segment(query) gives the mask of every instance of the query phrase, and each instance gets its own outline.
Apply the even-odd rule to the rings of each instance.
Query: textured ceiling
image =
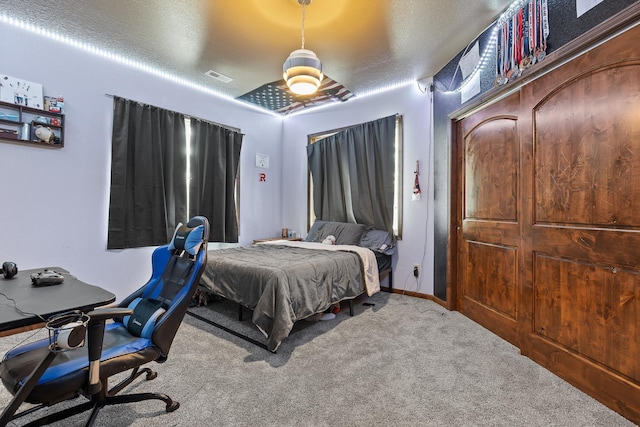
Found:
[[[126,55],[235,98],[282,78],[282,64],[292,50],[300,48],[302,9],[297,0],[81,0],[73,1],[29,0],[0,0],[0,13],[42,27],[115,53]],[[314,51],[322,61],[325,74],[346,87],[356,96],[388,86],[434,75],[473,39],[488,27],[510,4],[510,0],[314,0],[306,8],[305,47]],[[223,83],[203,74],[211,69],[233,79],[230,83]]]

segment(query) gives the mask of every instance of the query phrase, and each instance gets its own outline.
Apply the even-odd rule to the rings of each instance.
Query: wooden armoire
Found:
[[[527,356],[632,421],[640,424],[640,25],[629,22],[621,29],[593,34],[589,48],[559,60],[513,90],[507,91],[452,119],[453,142],[452,177],[456,198],[452,206],[456,217],[451,231],[455,247],[452,267],[455,279],[454,299],[458,310],[515,345]]]

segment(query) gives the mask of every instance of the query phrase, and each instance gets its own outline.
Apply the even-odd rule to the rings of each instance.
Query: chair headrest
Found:
[[[202,224],[191,227],[186,226],[180,223],[177,226],[168,248],[169,250],[174,251],[174,250],[181,251],[183,250],[192,255],[196,255],[204,241],[204,225]]]
[[[208,241],[209,235],[209,222],[207,218],[203,216],[193,216],[187,223],[187,227],[195,228],[199,225],[203,225],[203,235],[202,237],[204,241]]]

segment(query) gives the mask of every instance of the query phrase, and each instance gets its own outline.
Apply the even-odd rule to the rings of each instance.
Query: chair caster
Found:
[[[172,401],[172,402],[167,404],[166,407],[166,412],[172,412],[176,410],[180,407],[180,403],[176,401]]]
[[[146,380],[152,380],[156,378],[157,376],[157,372],[149,370],[147,373],[146,378]]]

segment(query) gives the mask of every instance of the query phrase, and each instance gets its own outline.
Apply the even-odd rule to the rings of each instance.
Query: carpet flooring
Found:
[[[518,349],[457,312],[450,312],[430,301],[396,294],[380,293],[368,298],[359,298],[354,304],[354,316],[350,318],[346,304],[333,320],[313,322],[301,321],[274,354],[190,316],[186,317],[176,337],[168,360],[163,364],[149,364],[159,375],[152,382],[140,379],[123,392],[161,391],[180,402],[181,407],[173,413],[165,413],[162,401],[152,401],[102,408],[95,426],[501,426],[629,426],[633,424],[519,353]],[[248,320],[237,322],[237,308],[220,300],[196,311],[258,339],[263,339]],[[0,355],[23,340],[31,340],[31,332],[0,339]],[[76,416],[56,426],[82,425],[85,416]],[[2,388],[0,392],[0,407],[4,408],[12,397]],[[251,318],[246,310],[245,319]]]

